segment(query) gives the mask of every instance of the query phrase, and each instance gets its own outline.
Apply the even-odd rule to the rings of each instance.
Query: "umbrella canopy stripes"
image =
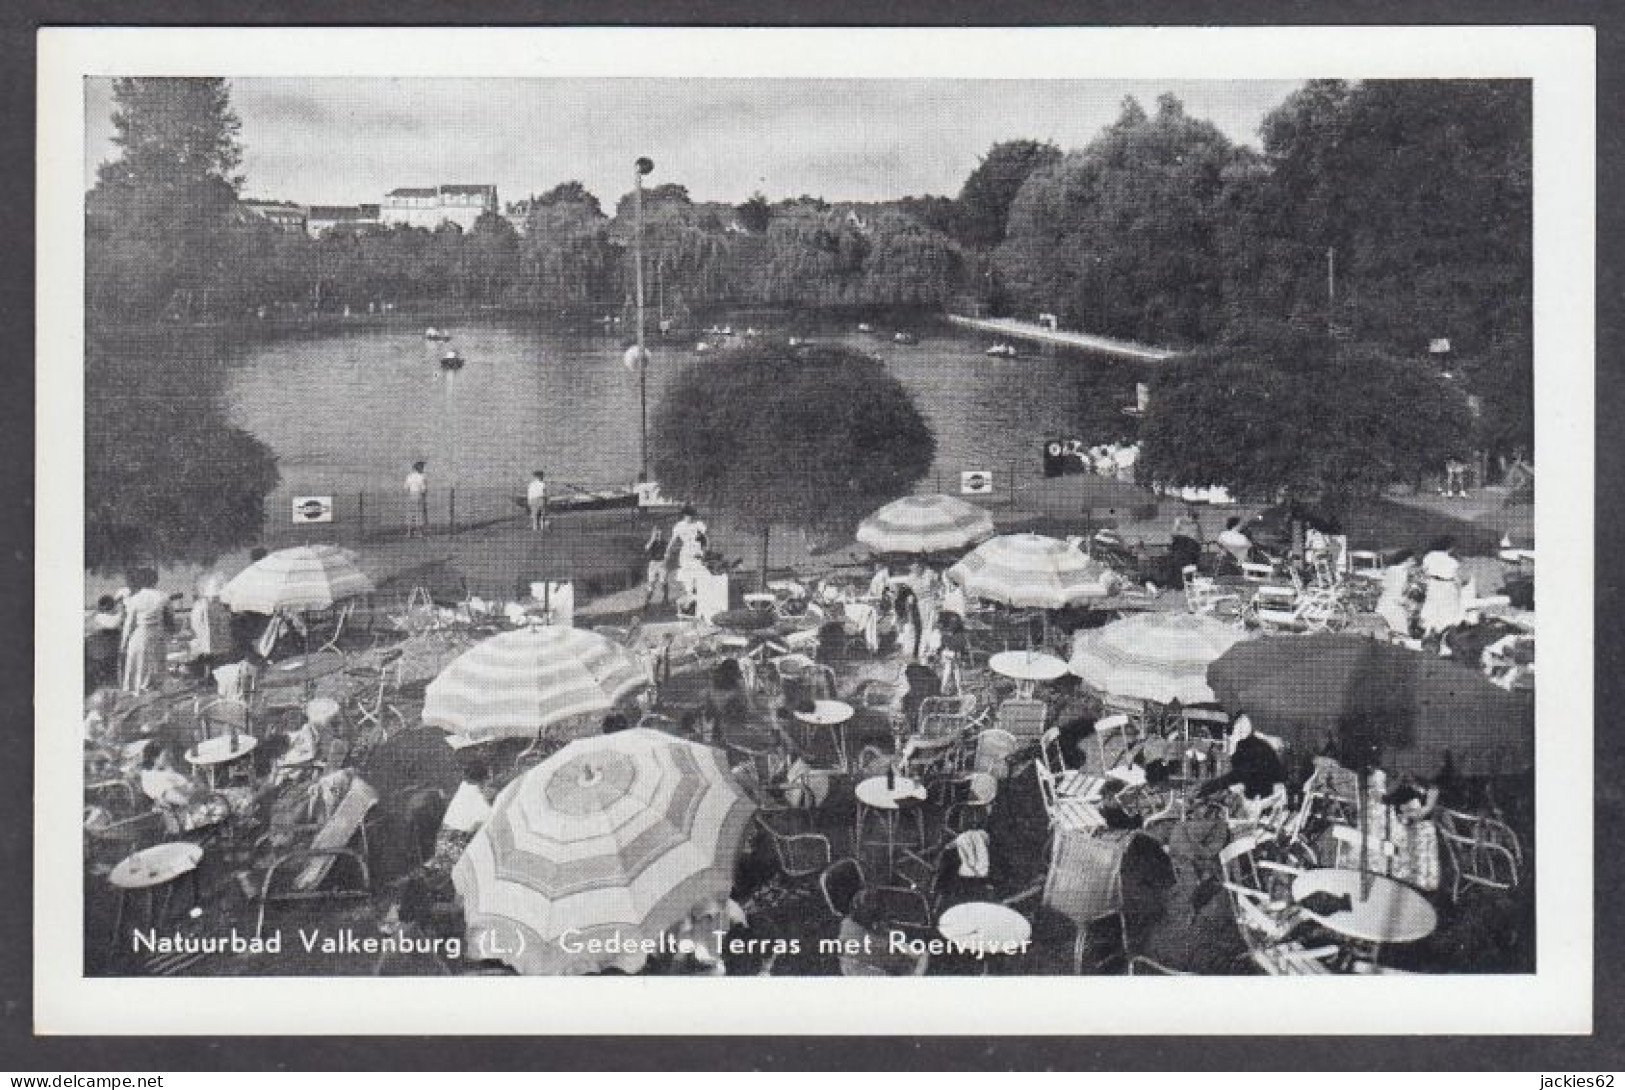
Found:
[[[359,568],[355,554],[330,543],[279,550],[264,557],[239,573],[226,584],[219,597],[234,611],[272,614],[280,610],[305,612],[326,609],[343,600],[368,594],[374,590],[373,581]]]
[[[453,661],[427,688],[422,721],[475,742],[507,737],[531,738],[547,727],[585,714],[607,711],[650,679],[648,665],[616,642],[596,633],[563,626],[535,626],[499,634],[473,646]]]
[[[968,595],[1020,608],[1058,609],[1111,595],[1119,578],[1111,570],[1061,540],[1034,534],[1016,534],[993,537],[975,548],[947,571],[947,578],[961,584]]]
[[[500,958],[526,975],[571,975],[613,968],[635,973],[651,953],[676,952],[671,933],[687,921],[723,910],[733,883],[735,862],[756,807],[729,774],[723,752],[644,728],[574,741],[508,786],[456,865],[452,876],[465,910],[468,944],[477,956]]]
[[[909,495],[885,505],[863,520],[856,533],[857,541],[878,553],[914,554],[918,555],[959,551],[992,536],[995,531],[993,520],[986,510],[971,503],[943,494]]]
[[[1186,705],[1212,703],[1216,698],[1207,681],[1207,667],[1249,634],[1216,618],[1188,613],[1160,612],[1137,615],[1091,630],[1078,633],[1069,665],[1072,673],[1100,692],[1162,704],[1178,701]]]

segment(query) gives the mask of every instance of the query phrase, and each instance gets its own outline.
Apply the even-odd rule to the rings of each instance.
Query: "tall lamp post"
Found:
[[[643,219],[644,209],[643,178],[654,170],[653,160],[640,156],[635,163],[635,230],[634,237],[636,316],[636,348],[639,377],[640,403],[640,478],[647,482],[649,474],[647,423],[647,376],[648,354],[646,347],[645,292],[642,248],[644,227]]]

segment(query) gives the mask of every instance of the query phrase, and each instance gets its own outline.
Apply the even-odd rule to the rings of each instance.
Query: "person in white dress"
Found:
[[[1392,633],[1400,636],[1409,637],[1411,633],[1411,611],[1408,595],[1411,578],[1415,570],[1415,557],[1408,549],[1394,557],[1382,572],[1381,592],[1374,611],[1383,619]]]
[[[1454,541],[1447,537],[1435,542],[1424,557],[1421,566],[1426,582],[1426,595],[1419,615],[1424,637],[1439,635],[1463,622],[1465,616],[1461,583],[1461,564],[1454,554]]]
[[[121,642],[123,661],[120,686],[129,693],[138,694],[160,687],[166,664],[166,599],[156,588],[156,572],[143,568],[133,579],[136,589],[126,600]]]

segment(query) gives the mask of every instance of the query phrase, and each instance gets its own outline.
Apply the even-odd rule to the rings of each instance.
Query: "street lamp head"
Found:
[[[639,157],[634,164],[639,175],[645,176],[651,173],[654,168],[654,164],[652,160],[646,157]]]

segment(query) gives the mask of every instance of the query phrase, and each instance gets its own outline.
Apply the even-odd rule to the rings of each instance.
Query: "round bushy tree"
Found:
[[[771,529],[776,525],[814,530],[849,529],[876,507],[909,491],[926,473],[935,455],[935,436],[904,386],[878,360],[841,346],[792,347],[771,341],[688,366],[674,381],[658,406],[651,427],[652,466],[664,490],[714,511],[734,527],[761,535],[764,580]]]

